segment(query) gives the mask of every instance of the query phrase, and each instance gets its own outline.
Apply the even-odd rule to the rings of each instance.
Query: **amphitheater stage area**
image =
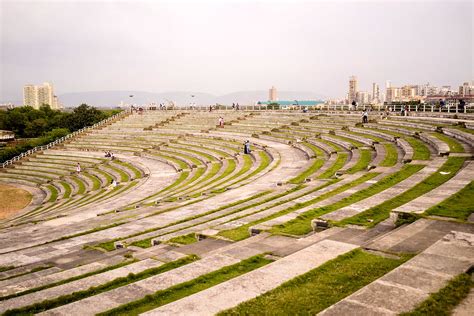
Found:
[[[473,312],[474,222],[474,115],[429,112],[407,117],[370,112],[368,123],[362,123],[361,112],[320,110],[308,111],[200,110],[149,110],[131,113],[77,135],[49,149],[31,154],[0,170],[0,314],[83,315],[292,315],[296,314],[347,315],[394,315],[403,313],[468,315]],[[113,158],[106,156],[104,152],[114,152]]]

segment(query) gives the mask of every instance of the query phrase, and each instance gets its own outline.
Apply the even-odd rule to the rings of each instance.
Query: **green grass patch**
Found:
[[[273,227],[271,231],[273,233],[279,234],[302,235],[311,232],[311,220],[320,216],[337,210],[341,208],[357,202],[374,195],[402,181],[422,169],[425,166],[419,165],[405,165],[401,170],[384,178],[365,189],[359,191],[333,204],[318,208],[313,209],[301,214],[296,218],[283,224]],[[325,193],[333,195],[337,194],[371,179],[366,177],[374,173],[369,173],[365,176],[360,178],[337,189],[333,192]]]
[[[320,169],[323,165],[325,161],[324,159],[319,158],[314,160],[310,167],[309,167],[297,176],[288,181],[290,182],[288,183],[296,184],[304,182],[306,178],[307,178],[313,174]]]
[[[452,138],[444,134],[440,133],[431,133],[429,134],[448,144],[449,148],[450,148],[450,152],[457,153],[462,153],[464,152],[464,148],[459,142]]]
[[[120,178],[118,181],[123,182],[128,182],[130,179],[129,175],[126,172],[119,168],[111,165],[112,164],[108,164],[104,165],[106,166],[112,170],[119,174]]]
[[[394,144],[390,143],[385,143],[384,146],[386,155],[384,159],[380,164],[381,167],[389,167],[393,166],[397,163],[398,159],[398,153],[396,148]]]
[[[167,289],[158,291],[151,295],[147,295],[142,299],[129,303],[97,315],[103,316],[138,315],[147,311],[151,310],[180,299],[201,291],[244,274],[261,267],[273,261],[272,260],[264,258],[262,254],[247,259],[233,265],[227,266],[218,270],[201,276],[189,281],[171,287]]]
[[[439,204],[428,209],[425,213],[427,215],[433,215],[454,218],[464,221],[474,212],[473,198],[474,196],[474,182],[471,182],[461,190],[448,198]]]
[[[340,146],[332,142],[321,138],[322,139],[318,139],[317,141],[325,144],[332,148],[334,151],[339,152],[344,151],[344,149]]]
[[[362,225],[372,227],[389,217],[390,211],[432,190],[450,179],[462,168],[465,158],[463,157],[449,157],[445,163],[438,170],[423,181],[401,194],[376,206],[354,216],[337,223],[342,225],[349,224]],[[449,174],[442,174],[439,172],[449,172]]]
[[[190,233],[190,234],[185,235],[172,238],[173,239],[168,240],[168,242],[181,244],[183,245],[187,245],[192,244],[198,242],[194,233]]]
[[[71,185],[63,181],[60,181],[61,186],[63,186],[64,190],[63,198],[69,198],[71,194],[72,190]]]
[[[48,185],[45,187],[47,187],[51,194],[50,197],[47,202],[54,202],[56,201],[58,196],[58,192],[57,188],[52,185]]]
[[[278,287],[251,300],[242,303],[234,308],[219,313],[220,316],[225,315],[314,315],[339,301],[392,270],[407,260],[409,256],[404,256],[399,259],[392,259],[379,256],[357,249],[333,259],[314,269],[283,284]]]
[[[413,160],[430,160],[430,152],[428,148],[424,142],[420,140],[410,136],[392,131],[388,130],[370,129],[368,130],[373,130],[378,132],[383,133],[397,137],[401,138],[407,141],[413,149]]]
[[[470,291],[474,286],[474,282],[470,274],[466,273],[463,273],[450,280],[446,286],[436,293],[431,294],[428,299],[427,299],[414,309],[413,311],[401,314],[401,315],[406,316],[437,315],[451,315],[453,310],[463,299],[467,297]]]
[[[412,160],[430,160],[430,152],[428,148],[424,142],[420,140],[413,137],[404,137],[406,141],[410,144],[414,151]]]
[[[83,175],[91,180],[92,184],[92,190],[94,191],[100,189],[101,185],[101,183],[99,179],[94,175],[86,173],[83,173]]]
[[[78,188],[76,195],[77,194],[84,194],[86,189],[86,187],[83,181],[79,178],[75,177],[71,177],[71,178],[76,184]]]
[[[130,170],[133,174],[135,179],[138,179],[142,177],[142,174],[139,169],[132,165],[132,164],[118,160],[113,160],[112,162],[120,165]]]
[[[360,152],[360,156],[356,164],[347,171],[347,173],[352,174],[359,171],[366,170],[368,166],[372,159],[372,150],[362,149],[358,151]]]
[[[320,179],[325,179],[333,177],[337,171],[343,167],[346,162],[348,157],[348,153],[338,153],[337,156],[336,160],[332,166],[327,169],[327,170],[316,178]]]
[[[191,255],[184,258],[171,262],[167,263],[155,268],[151,268],[135,274],[131,273],[125,277],[120,277],[105,283],[98,286],[90,287],[89,289],[75,292],[58,297],[53,299],[47,300],[20,308],[8,310],[2,315],[8,316],[13,315],[26,315],[34,313],[39,313],[43,311],[58,307],[79,300],[120,287],[149,277],[154,276],[179,267],[192,262],[198,259],[198,256]]]
[[[112,182],[113,178],[109,173],[103,170],[96,168],[95,167],[94,171],[100,174],[106,179],[106,183],[104,185],[106,186],[110,184]]]
[[[14,269],[16,267],[12,266],[0,266],[0,272],[3,272]]]

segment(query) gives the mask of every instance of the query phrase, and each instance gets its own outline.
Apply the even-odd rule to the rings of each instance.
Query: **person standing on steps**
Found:
[[[244,154],[250,154],[250,144],[249,140],[246,140],[244,143]]]
[[[363,112],[362,119],[362,123],[368,123],[368,111],[365,109]]]
[[[80,173],[81,172],[81,168],[80,163],[77,163],[76,170],[77,173]]]

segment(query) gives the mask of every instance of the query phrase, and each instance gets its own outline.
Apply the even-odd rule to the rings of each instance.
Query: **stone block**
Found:
[[[249,232],[250,236],[254,236],[260,234],[261,232],[262,231],[258,228],[254,227],[250,227],[249,230]]]
[[[311,225],[314,231],[316,230],[325,229],[329,228],[329,224],[328,221],[321,219],[314,219],[311,221]]]
[[[151,244],[152,248],[154,246],[160,245],[161,243],[161,241],[157,239],[151,239]]]

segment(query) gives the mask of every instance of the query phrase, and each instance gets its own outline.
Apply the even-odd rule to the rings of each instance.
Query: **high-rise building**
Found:
[[[464,82],[463,85],[459,86],[459,95],[464,97],[465,96],[469,96],[474,95],[474,82]]]
[[[370,100],[370,94],[368,92],[364,91],[358,91],[356,94],[356,99],[355,99],[359,105],[366,104],[368,104]]]
[[[375,83],[373,83],[372,86],[372,103],[374,103],[376,104],[380,102],[380,94],[379,85]]]
[[[23,102],[25,106],[31,106],[36,109],[45,104],[49,105],[53,109],[59,109],[59,105],[57,97],[54,94],[53,84],[47,82],[42,85],[33,85],[29,84],[24,86],[24,98]]]
[[[269,91],[269,101],[275,101],[279,100],[277,98],[277,91],[275,87],[273,85],[272,87]]]
[[[349,103],[353,103],[352,102],[357,100],[358,83],[357,78],[356,76],[351,76],[349,80],[349,88],[348,99]]]
[[[400,95],[401,99],[408,100],[412,99],[415,97],[416,93],[416,87],[408,85],[401,87]]]
[[[401,95],[401,89],[396,87],[388,87],[386,93],[386,102],[389,103],[399,100]]]

